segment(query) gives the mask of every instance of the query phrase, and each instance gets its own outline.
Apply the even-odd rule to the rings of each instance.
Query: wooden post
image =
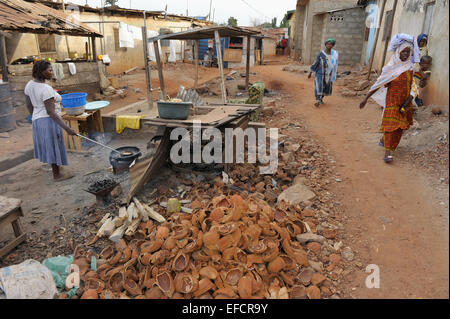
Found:
[[[160,84],[160,88],[164,97],[165,100],[166,98],[166,93],[163,75],[162,69],[162,65],[160,55],[158,43],[158,41],[154,41],[153,43],[154,47],[155,55],[156,60],[158,69],[158,73]]]
[[[217,30],[213,33],[215,33],[215,38],[217,55],[218,59],[219,69],[221,80],[222,99],[222,103],[225,104],[226,102],[226,92],[224,74],[222,58],[221,45],[219,32]]]
[[[196,65],[195,66],[195,74],[194,89],[197,89],[198,85],[199,67],[199,40],[195,40],[195,48],[194,52],[195,58],[194,60]]]
[[[378,26],[375,38],[373,45],[370,59],[368,75],[367,79],[370,79],[371,72],[373,64],[377,44],[380,31],[381,25],[383,19],[384,13],[384,9],[386,4],[386,0],[384,0],[382,4],[380,12],[381,12],[379,26]],[[376,20],[375,23],[377,22]]]
[[[389,31],[390,29],[390,34],[387,34],[386,41],[385,39],[385,44],[382,61],[382,66],[384,66],[387,52],[388,47],[391,37],[392,33],[392,29],[394,21],[398,0],[394,0],[393,8],[392,13],[392,17],[390,22]]]
[[[147,31],[147,27],[145,26],[143,27],[142,28],[143,44],[144,54],[144,60],[146,72],[147,93],[147,97],[149,106],[149,110],[153,108],[152,92],[151,81],[151,71],[149,63],[148,52],[148,44]]]
[[[7,61],[6,44],[5,37],[2,35],[0,35],[0,62],[2,70],[2,76],[3,82],[8,82],[8,76]]]
[[[247,53],[246,60],[246,88],[248,88],[249,84],[249,79],[250,61],[250,50],[251,36],[247,36],[247,44],[246,55]]]
[[[96,62],[97,62],[97,57],[96,42],[96,38],[94,37],[90,38],[92,39],[92,47],[93,61]]]

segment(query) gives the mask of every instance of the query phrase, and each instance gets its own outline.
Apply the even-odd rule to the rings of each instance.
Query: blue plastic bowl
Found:
[[[87,93],[71,93],[67,94],[61,95],[62,99],[61,104],[62,104],[64,108],[72,108],[77,107],[84,106],[88,103],[86,101]]]

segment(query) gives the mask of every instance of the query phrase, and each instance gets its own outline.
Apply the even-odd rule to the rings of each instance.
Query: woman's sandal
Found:
[[[384,142],[383,141],[379,141],[378,146],[379,144],[379,146],[384,148]]]
[[[389,155],[384,158],[385,163],[391,163],[393,160],[393,156]]]
[[[320,101],[317,101],[313,104],[317,107],[321,104]]]

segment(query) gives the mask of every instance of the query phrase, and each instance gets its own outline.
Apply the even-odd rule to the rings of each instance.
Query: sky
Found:
[[[277,17],[277,26],[281,21],[288,10],[295,10],[297,0],[212,0],[211,17],[215,7],[214,21],[217,23],[226,23],[231,15],[238,20],[238,25],[243,26],[251,26],[253,22],[257,21],[262,22],[270,22],[273,17]],[[167,12],[173,14],[181,14],[186,15],[187,8],[189,16],[204,16],[208,15],[210,6],[210,0],[119,0],[118,5],[124,8],[130,8],[130,1],[132,9],[144,9],[150,11],[164,11],[167,4]],[[66,3],[71,2],[76,4],[85,5],[87,1],[90,7],[101,7],[102,0],[65,0]]]

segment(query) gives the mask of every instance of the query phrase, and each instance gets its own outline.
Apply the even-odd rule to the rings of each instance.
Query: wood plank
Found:
[[[13,221],[12,224],[13,230],[16,237],[18,237],[22,235],[23,233],[22,227],[18,218],[17,220]]]
[[[249,36],[247,36],[247,40],[246,61],[246,83],[245,85],[247,89],[249,85],[249,79],[250,61],[250,53],[251,37]]]
[[[147,166],[144,173],[141,177],[136,184],[132,185],[130,191],[129,195],[127,199],[127,204],[129,204],[134,196],[158,173],[160,169],[166,162],[169,157],[170,153],[170,135],[171,129],[166,128],[157,150],[151,162]]]
[[[2,217],[2,219],[0,221],[0,225],[2,225],[2,226],[11,224],[12,222],[23,216],[21,209],[17,209]]]
[[[196,63],[195,70],[195,74],[194,89],[197,89],[198,85],[199,66],[199,40],[195,40],[195,48],[194,52],[195,56],[195,65]]]
[[[160,55],[158,43],[156,40],[155,42],[153,42],[155,54],[156,61],[158,70],[158,74],[160,83],[160,88],[163,94],[165,100],[166,98],[166,91],[164,81],[163,73],[162,69],[162,65]]]
[[[218,56],[219,71],[221,80],[222,102],[226,104],[226,97],[227,99],[226,91],[224,75],[223,66],[222,53],[221,48],[221,44],[219,32],[216,30],[215,32],[214,30],[216,44],[217,58]]]
[[[0,250],[0,258],[1,258],[7,254],[13,249],[26,240],[26,234],[22,234],[22,235],[18,237],[13,240]]]
[[[0,219],[5,218],[9,215],[13,213],[13,212],[21,207],[22,200],[14,198],[9,198],[4,196],[0,196]],[[19,215],[23,217],[23,214]]]
[[[240,49],[224,49],[224,56],[223,61],[226,62],[241,62],[242,60],[243,51]]]

